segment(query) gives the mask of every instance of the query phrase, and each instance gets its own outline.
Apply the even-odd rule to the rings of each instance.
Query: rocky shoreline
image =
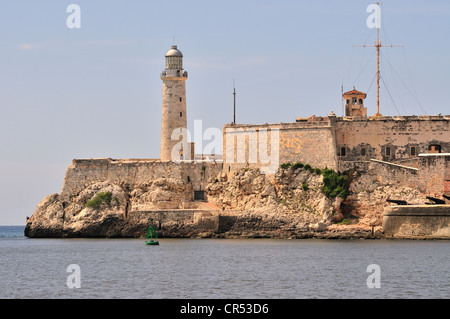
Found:
[[[253,230],[243,231],[239,232],[233,231],[221,233],[209,231],[197,231],[188,228],[176,231],[160,230],[158,233],[159,238],[188,238],[197,239],[201,238],[222,239],[255,239],[259,238],[272,239],[341,239],[345,240],[350,239],[383,239],[384,237],[381,231],[381,227],[377,227],[373,230],[364,228],[348,228],[344,227],[339,229],[336,228],[319,231],[310,230],[304,231],[275,231]],[[79,232],[66,231],[55,229],[47,229],[31,230],[29,226],[25,228],[25,236],[32,238],[144,238],[141,234],[145,233],[144,227],[138,227],[135,233],[129,228],[123,228],[119,233],[114,231],[110,228],[106,228],[105,225],[92,225],[92,227]]]
[[[213,238],[236,239],[253,239],[257,238],[274,239],[330,239],[341,240],[364,239],[383,239],[384,237],[380,229],[375,230],[357,229],[342,229],[338,230],[336,229],[321,231],[307,231],[299,232],[301,231],[281,232],[256,231],[238,232],[234,232],[214,234],[210,233],[201,233],[193,235],[191,238]]]
[[[386,198],[406,198],[409,203],[426,197],[414,189],[392,185],[383,185],[369,174],[351,173],[344,178],[334,172],[333,178],[345,180],[346,185],[333,194],[324,192],[326,173],[303,165],[282,167],[277,173],[271,176],[261,174],[259,169],[245,168],[229,174],[221,173],[209,178],[205,189],[207,201],[193,201],[191,197],[193,192],[191,182],[182,178],[162,177],[134,184],[113,182],[108,180],[90,182],[69,192],[66,188],[64,194],[49,195],[38,204],[34,213],[27,221],[24,236],[34,238],[143,238],[150,223],[154,221],[160,238],[269,238],[304,239],[309,238],[332,239],[384,239],[381,229],[384,209],[388,204]]]

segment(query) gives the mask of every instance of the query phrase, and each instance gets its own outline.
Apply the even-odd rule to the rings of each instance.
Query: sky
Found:
[[[343,114],[341,92],[355,88],[368,94],[365,104],[369,115],[376,114],[376,57],[374,48],[353,45],[374,45],[376,38],[376,29],[368,27],[367,20],[372,13],[366,11],[372,1],[352,0],[291,1],[231,0],[224,1],[74,0],[20,0],[12,1],[0,0],[0,225],[25,225],[26,216],[31,216],[39,202],[47,195],[60,193],[66,169],[74,158],[160,158],[160,148],[162,82],[159,75],[164,68],[164,54],[175,43],[184,55],[183,66],[190,76],[186,83],[188,128],[193,131],[194,120],[201,120],[203,129],[222,127],[233,120],[233,85],[236,89],[236,122],[242,124],[294,122],[296,117],[325,116],[332,111],[339,116]],[[421,115],[450,114],[447,92],[450,82],[450,2],[446,0],[421,1],[413,0],[384,0],[381,9],[381,41],[383,45],[403,45],[399,47],[381,48],[381,114],[386,115]],[[67,9],[72,3],[80,7],[79,20],[72,19],[75,12]],[[69,28],[74,21],[79,22],[79,28]]]

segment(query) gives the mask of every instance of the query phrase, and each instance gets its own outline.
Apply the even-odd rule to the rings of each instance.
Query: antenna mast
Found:
[[[236,124],[236,97],[235,82],[233,78],[233,97],[234,101],[233,106],[233,124]]]
[[[377,31],[377,39],[375,45],[353,45],[356,47],[375,47],[377,51],[377,74],[376,72],[377,78],[377,112],[374,116],[379,117],[377,116],[381,116],[380,111],[380,80],[381,76],[380,71],[380,48],[383,47],[401,47],[404,45],[381,45],[379,30],[380,30],[380,10],[381,12],[380,2],[376,2],[379,8],[378,13],[377,20],[378,18]]]

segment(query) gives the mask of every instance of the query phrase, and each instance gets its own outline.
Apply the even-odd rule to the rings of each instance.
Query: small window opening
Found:
[[[389,157],[390,155],[391,157],[391,148],[390,147],[386,147],[385,154],[385,155]]]
[[[362,148],[361,149],[361,156],[366,156],[366,148],[364,147]]]
[[[410,155],[413,156],[417,155],[416,154],[416,147],[411,147],[410,151]]]
[[[180,102],[182,102],[182,97],[179,98]]]
[[[347,148],[343,147],[341,149],[341,156],[346,156],[346,149]]]
[[[182,117],[182,112],[180,112],[180,117]]]

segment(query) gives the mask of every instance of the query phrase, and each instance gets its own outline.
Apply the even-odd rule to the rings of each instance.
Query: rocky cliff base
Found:
[[[106,237],[117,238],[128,237],[139,238],[144,236],[151,221],[157,226],[159,237],[188,238],[327,238],[333,239],[364,238],[382,238],[381,228],[384,208],[389,204],[385,200],[400,198],[411,203],[422,203],[425,196],[414,189],[392,185],[381,184],[371,175],[351,172],[345,176],[346,186],[336,192],[324,191],[328,176],[321,171],[305,167],[288,166],[282,168],[274,175],[262,175],[258,169],[245,168],[230,174],[221,173],[209,179],[206,188],[207,201],[192,201],[193,188],[189,181],[163,177],[134,185],[107,181],[91,182],[65,200],[58,194],[49,195],[39,203],[33,215],[27,220],[25,236],[35,238]]]

